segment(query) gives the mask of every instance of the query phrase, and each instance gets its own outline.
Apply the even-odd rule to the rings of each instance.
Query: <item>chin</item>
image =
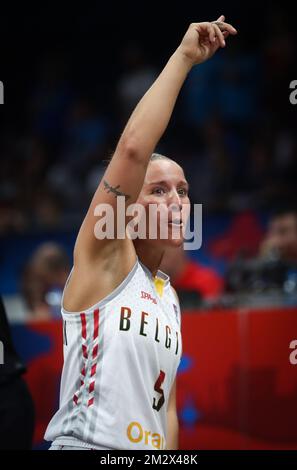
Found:
[[[184,242],[184,241],[183,237],[177,239],[169,238],[166,240],[160,240],[160,242],[163,242],[166,247],[177,247],[177,248],[181,246]]]

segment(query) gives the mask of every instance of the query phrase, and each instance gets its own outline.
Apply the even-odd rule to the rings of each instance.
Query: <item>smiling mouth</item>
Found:
[[[168,225],[179,227],[183,227],[183,223],[181,219],[175,219],[173,220],[168,222]]]

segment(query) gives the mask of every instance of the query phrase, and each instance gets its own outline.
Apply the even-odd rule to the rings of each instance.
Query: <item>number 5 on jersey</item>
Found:
[[[164,403],[165,402],[164,393],[163,389],[161,387],[165,379],[165,372],[161,370],[158,378],[154,386],[154,390],[161,395],[159,398],[158,402],[155,397],[153,400],[153,409],[154,409],[159,412]]]

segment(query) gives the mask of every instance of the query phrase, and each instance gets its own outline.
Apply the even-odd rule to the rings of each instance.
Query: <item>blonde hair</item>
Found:
[[[157,153],[153,153],[151,156],[149,161],[162,160],[175,161],[170,158],[164,155]]]

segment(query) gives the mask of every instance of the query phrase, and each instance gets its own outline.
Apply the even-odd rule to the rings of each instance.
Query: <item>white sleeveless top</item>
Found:
[[[135,265],[121,284],[109,295],[92,307],[82,312],[68,312],[61,307],[64,327],[64,364],[62,373],[60,395],[60,408],[50,422],[45,435],[45,439],[60,445],[70,445],[102,449],[165,449],[167,429],[166,414],[170,391],[176,375],[182,352],[180,308],[175,294],[169,282],[169,276],[159,270],[154,278],[151,273],[137,258]]]

